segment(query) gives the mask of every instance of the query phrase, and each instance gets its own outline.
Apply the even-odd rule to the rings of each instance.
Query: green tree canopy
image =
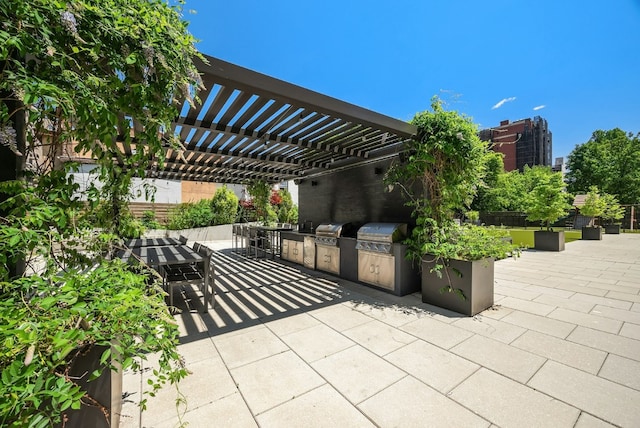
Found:
[[[589,141],[575,147],[568,157],[566,179],[568,187],[568,191],[575,194],[586,193],[591,186],[597,186],[601,191],[617,196],[620,203],[629,204],[640,202],[640,133],[635,135],[617,128],[607,131],[599,130],[595,131]]]
[[[597,186],[591,186],[586,196],[584,204],[580,209],[580,213],[589,218],[589,226],[593,226],[595,218],[601,216],[605,211],[607,202],[600,192]]]
[[[552,172],[550,168],[543,166],[535,166],[531,168],[525,166],[522,177],[524,184],[525,195],[524,200],[524,211],[527,215],[527,219],[531,221],[540,221],[540,225],[549,228],[553,222],[566,215],[571,207],[569,201],[571,197],[565,190],[565,184],[561,173],[557,172]]]

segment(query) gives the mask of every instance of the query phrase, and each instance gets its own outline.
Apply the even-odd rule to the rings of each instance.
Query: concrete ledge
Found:
[[[172,237],[177,239],[180,235],[185,236],[190,241],[205,241],[228,240],[232,240],[232,224],[227,224],[225,225],[210,226],[208,227],[177,230],[155,229],[147,231],[143,236],[145,238]]]

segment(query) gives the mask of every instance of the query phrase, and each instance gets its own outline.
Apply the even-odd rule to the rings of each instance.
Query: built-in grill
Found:
[[[407,234],[407,225],[400,223],[367,223],[358,230],[356,246],[358,253],[358,281],[363,282],[390,290],[396,294],[403,295],[414,291],[416,287],[415,275],[410,266],[404,259],[403,255],[406,251],[406,246],[399,243]]]
[[[330,272],[339,275],[340,273],[340,249],[338,243],[339,238],[349,233],[353,228],[352,223],[324,223],[317,226],[315,232],[316,258],[316,268],[322,270]]]
[[[357,237],[356,249],[360,250],[390,254],[392,251],[392,244],[401,241],[407,235],[407,225],[399,223],[367,223],[358,230]]]

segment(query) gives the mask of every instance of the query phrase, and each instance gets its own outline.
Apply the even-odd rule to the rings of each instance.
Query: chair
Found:
[[[188,238],[182,235],[181,236],[180,234],[179,239],[180,244],[185,245],[187,244],[188,240]]]
[[[203,299],[206,299],[207,291],[206,287],[210,284],[211,292],[211,303],[212,307],[215,307],[215,271],[212,258],[213,250],[201,244],[196,251],[201,255],[208,261],[203,268],[203,280],[202,285]],[[208,302],[204,301],[205,312],[207,303]]]
[[[206,299],[206,294],[208,281],[212,276],[210,259],[213,251],[199,242],[195,242],[193,248],[199,254],[208,259],[204,264],[204,268],[200,263],[188,263],[163,266],[163,284],[169,295],[169,305],[173,307],[173,296],[175,287],[190,284],[200,284],[200,289]],[[205,310],[206,312],[206,301],[204,301]]]
[[[252,257],[252,253],[255,254],[256,259],[259,255],[259,252],[262,251],[264,252],[263,247],[264,236],[261,234],[259,229],[254,227],[248,227],[247,239],[246,246],[246,253],[247,257]]]

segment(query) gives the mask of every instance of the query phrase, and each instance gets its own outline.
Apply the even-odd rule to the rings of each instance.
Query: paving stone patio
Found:
[[[137,404],[153,361],[151,357],[141,373],[125,373],[124,382],[125,399],[121,427],[173,427],[179,423],[178,410],[189,427],[574,427],[640,427],[640,234],[605,235],[603,241],[577,241],[567,244],[564,253],[525,251],[520,259],[498,261],[495,266],[495,306],[471,318],[422,303],[419,294],[400,297],[292,264],[263,259],[250,260],[230,252],[231,241],[207,242],[215,251],[216,307],[202,314],[202,304],[193,290],[175,298],[183,311],[176,316],[181,332],[180,352],[192,374],[179,385],[188,405],[176,407],[177,389],[169,387],[148,402],[148,410],[140,413]]]

